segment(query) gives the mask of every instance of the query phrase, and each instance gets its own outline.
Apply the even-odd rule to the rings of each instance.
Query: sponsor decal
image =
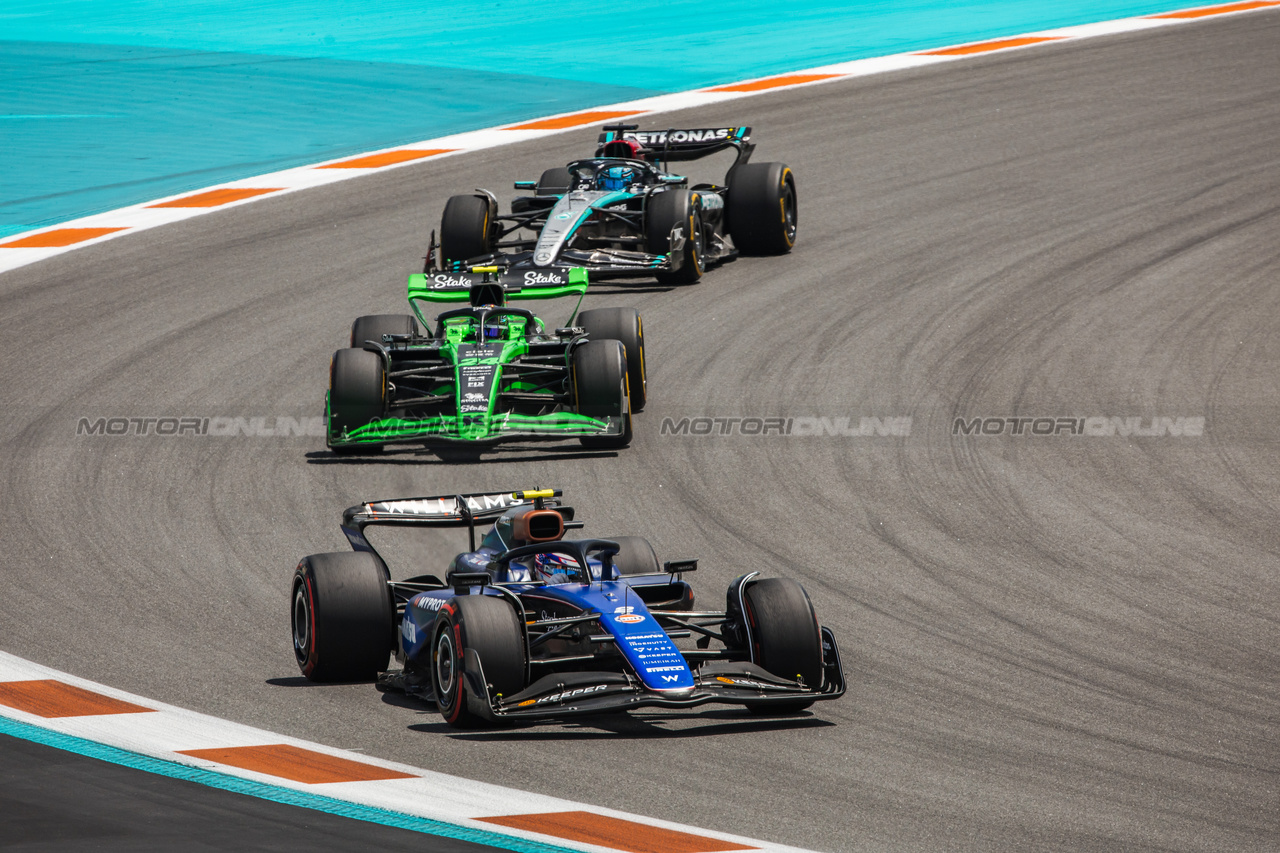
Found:
[[[401,629],[401,633],[407,643],[413,644],[417,642],[417,632],[416,627],[411,620],[406,619],[402,622]]]
[[[748,679],[740,678],[729,678],[722,676],[717,676],[718,681],[735,686],[742,687],[750,687],[762,690],[783,690],[788,689],[781,686],[764,683]]]
[[[679,675],[663,675],[662,678],[664,682],[675,682],[679,680]]]
[[[525,700],[519,703],[516,707],[524,707],[546,703],[561,702],[571,698],[576,698],[601,692],[607,690],[607,685],[597,685],[588,687],[565,691],[535,699]]]
[[[413,605],[419,608],[434,611],[439,611],[445,603],[445,599],[424,594],[413,599]],[[408,625],[408,620],[404,623]]]
[[[684,671],[685,667],[681,666],[664,666],[662,667],[647,667],[646,671],[651,673],[674,672],[679,672]]]
[[[639,623],[644,621],[644,616],[637,614],[628,613],[616,617],[616,621],[629,624]]]
[[[468,392],[463,395],[464,401],[472,402],[475,401],[482,401],[486,398],[483,394],[475,392]]]
[[[718,141],[728,139],[737,128],[719,128],[715,129],[699,129],[663,131],[629,131],[624,133],[624,138],[633,140],[643,145],[650,145],[672,143],[697,143]]]
[[[524,274],[524,285],[528,286],[533,285],[559,285],[567,283],[567,279],[555,273],[542,273],[529,271]]]
[[[469,288],[472,283],[472,279],[466,276],[452,275],[445,273],[438,273],[429,277],[430,289],[460,289]]]
[[[614,614],[629,614],[633,612],[635,606],[619,606],[614,609]],[[606,597],[612,598],[614,597],[612,593],[606,593]]]
[[[389,514],[419,516],[442,516],[451,517],[458,514],[459,510],[455,498],[433,498],[429,499],[394,500],[366,504],[367,511],[374,514]],[[466,498],[467,507],[474,512],[491,510],[497,508],[508,508],[522,505],[525,502],[509,493],[497,493],[490,495],[475,496]]]

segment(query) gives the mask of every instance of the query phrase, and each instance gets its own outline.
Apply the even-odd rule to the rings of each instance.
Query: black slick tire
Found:
[[[569,170],[563,167],[559,167],[545,170],[538,181],[535,190],[536,196],[561,195],[568,192],[572,179]]]
[[[364,552],[315,554],[302,559],[294,573],[291,595],[291,619],[295,654],[300,670],[309,680],[321,682],[373,681],[378,672],[386,669],[393,643],[395,611],[388,585],[389,576],[385,565],[374,555]]]
[[[357,318],[352,325],[350,346],[357,349],[362,348],[365,341],[372,341],[376,343],[383,343],[383,335],[418,335],[418,328],[416,320],[412,315],[368,315]]]
[[[794,177],[789,167],[781,163],[749,164],[738,167],[732,174],[726,201],[728,230],[738,251],[744,255],[777,255],[789,252],[796,240],[798,204]]]
[[[621,435],[580,437],[581,444],[588,448],[613,449],[627,446],[633,438],[627,384],[626,354],[623,344],[616,340],[589,340],[574,349],[572,356],[572,376],[578,413],[597,418],[622,416],[625,428]]]
[[[363,426],[381,417],[384,411],[386,388],[386,377],[382,358],[374,352],[355,348],[336,350],[331,363],[329,402],[330,415],[329,434],[334,435]],[[330,446],[331,451],[341,456],[382,452],[382,445]]]
[[[821,688],[824,669],[820,630],[815,612],[806,592],[798,582],[785,578],[769,578],[752,583],[745,592],[746,607],[753,643],[752,656],[756,663],[778,677],[790,679],[802,678],[808,687],[815,690]],[[784,713],[802,710],[812,704],[812,700],[801,700],[796,702],[753,707],[753,711],[764,713]]]
[[[647,398],[647,380],[645,364],[643,327],[641,317],[635,309],[618,307],[594,309],[582,311],[575,322],[585,330],[590,340],[618,340],[625,346],[630,401],[633,411],[639,412],[644,408]]]
[[[466,650],[473,650],[478,657],[487,683],[495,695],[513,695],[525,687],[525,652],[523,636],[515,609],[505,600],[494,596],[468,595],[451,598],[440,610],[432,636],[430,667],[433,688],[438,709],[447,724],[460,728],[471,728],[487,724],[487,720],[475,714],[468,706],[468,695],[472,690],[464,671]],[[488,703],[488,696],[476,696],[481,700]]]
[[[675,284],[692,284],[700,279],[704,271],[704,256],[705,234],[702,222],[699,195],[686,189],[672,189],[652,195],[647,204],[645,215],[646,248],[650,254],[665,255],[671,252],[671,231],[678,226],[682,226],[685,239],[684,247],[681,253],[682,263],[678,270],[671,272],[662,272],[655,274],[660,282]]]
[[[620,576],[645,575],[662,574],[662,568],[655,551],[647,539],[639,536],[620,536],[611,538],[621,546],[613,561]]]
[[[492,224],[490,204],[486,198],[474,195],[458,195],[450,198],[445,205],[441,221],[440,242],[441,256],[445,265],[488,255],[492,252],[492,242],[490,238],[490,228]]]

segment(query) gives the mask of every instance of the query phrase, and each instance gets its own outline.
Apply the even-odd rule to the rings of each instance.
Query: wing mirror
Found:
[[[523,190],[532,191],[536,190],[537,185],[537,181],[516,181],[513,187],[517,190]]]
[[[686,185],[689,179],[685,176],[670,175],[664,174],[658,177],[660,183],[670,185]]]
[[[664,571],[669,574],[681,574],[687,572],[691,572],[697,570],[698,561],[695,559],[668,561],[664,563]]]

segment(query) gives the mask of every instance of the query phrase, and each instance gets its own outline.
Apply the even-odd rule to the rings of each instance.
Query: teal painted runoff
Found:
[[[92,758],[131,768],[272,801],[393,827],[462,840],[519,853],[570,853],[569,849],[391,811],[223,774],[210,770],[143,755],[0,716],[0,733]]]
[[[238,3],[207,0],[5,0],[0,13],[0,236],[265,172],[521,119],[837,62],[1181,8],[1190,0],[1077,0],[1073,2],[1018,2],[1014,0],[813,0],[791,4],[771,0],[632,0],[624,4],[582,0],[462,0],[444,4],[402,0],[260,0]]]

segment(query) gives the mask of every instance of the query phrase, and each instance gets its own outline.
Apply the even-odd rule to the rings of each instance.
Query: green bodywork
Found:
[[[330,401],[326,400],[329,446],[344,447],[411,441],[489,443],[515,438],[567,439],[588,436],[623,435],[629,413],[589,416],[576,411],[569,377],[571,351],[582,335],[567,328],[547,335],[541,320],[527,312],[498,305],[467,306],[441,314],[434,323],[424,312],[425,302],[469,302],[476,273],[410,274],[406,293],[413,311],[424,328],[437,327],[433,335],[383,341],[389,386],[384,415],[358,427],[336,425]],[[556,274],[562,281],[521,286],[526,274],[512,276],[515,282],[484,282],[491,287],[504,287],[504,300],[546,299],[575,295],[579,298],[565,325],[570,327],[588,286],[586,269],[576,268]],[[397,405],[407,398],[416,405]]]

